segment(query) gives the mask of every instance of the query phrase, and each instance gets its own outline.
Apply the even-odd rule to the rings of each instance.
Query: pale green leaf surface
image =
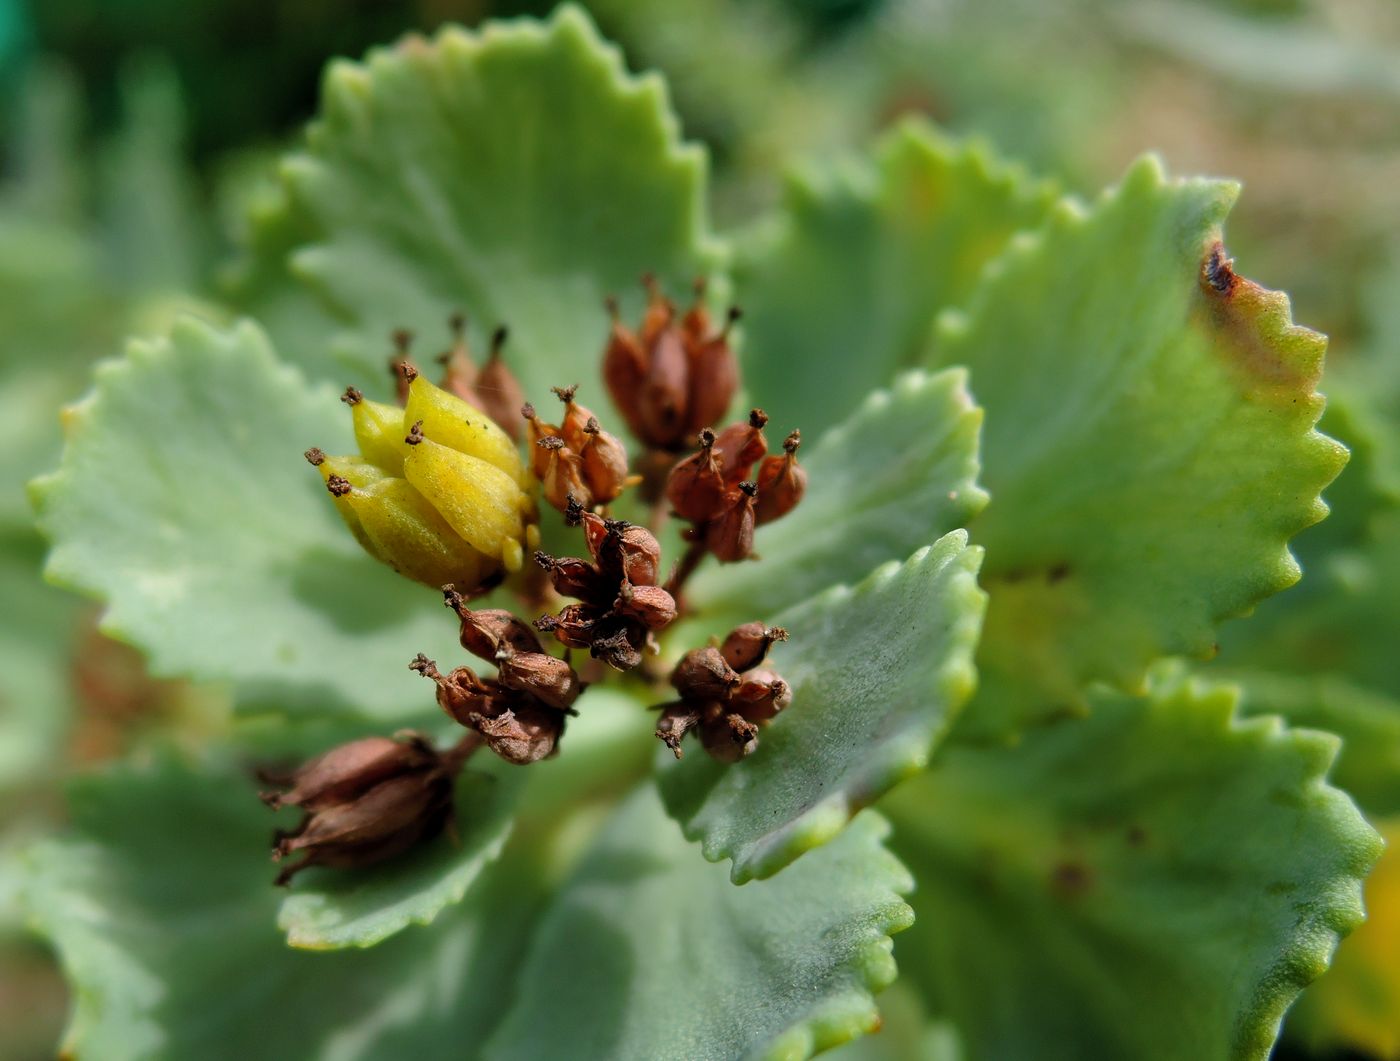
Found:
[[[836,837],[856,812],[926,765],[931,751],[971,693],[976,679],[972,661],[986,598],[975,582],[982,554],[957,530],[900,563],[885,564],[854,588],[837,586],[770,619],[790,632],[790,640],[773,648],[770,665],[792,686],[792,704],[762,732],[756,752],[734,764],[717,764],[693,741],[684,744],[685,758],[661,768],[659,782],[668,810],[682,823],[686,836],[701,840],[706,859],[730,858],[735,883],[771,876],[802,854]]]
[[[896,850],[916,872],[916,927],[900,950],[901,971],[925,990],[930,1011],[945,1014],[959,1027],[972,1061],[1109,1057],[1139,1060],[1267,1058],[1285,1010],[1300,990],[1325,970],[1338,939],[1362,921],[1361,880],[1379,854],[1381,843],[1347,796],[1324,779],[1339,744],[1332,735],[1284,728],[1277,718],[1236,719],[1233,691],[1181,683],[1159,687],[1144,700],[1106,692],[1094,696],[1092,716],[1029,730],[1017,747],[947,746],[926,775],[900,789],[886,805],[895,822]]]
[[[772,881],[734,889],[721,868],[697,859],[647,786],[627,799],[544,916],[522,972],[520,996],[486,1051],[494,1061],[561,1057],[648,1061],[660,1058],[801,1058],[870,1030],[878,1018],[872,995],[894,979],[889,935],[908,926],[908,908],[899,896],[913,884],[880,844],[888,829],[872,812],[857,819],[842,837]]]
[[[100,366],[94,394],[70,415],[68,444],[59,470],[35,486],[40,525],[52,542],[49,578],[106,602],[103,630],[146,651],[155,674],[229,681],[242,701],[288,709],[345,710],[393,719],[431,702],[406,664],[416,650],[449,652],[456,639],[430,592],[395,575],[363,554],[338,518],[319,479],[300,455],[312,443],[334,452],[351,450],[348,417],[329,389],[309,389],[298,373],[278,363],[258,329],[247,322],[225,333],[185,319],[166,341],[132,343],[125,357]]]
[[[582,10],[568,5],[547,22],[490,23],[479,34],[446,27],[429,40],[410,36],[393,48],[374,51],[363,64],[334,63],[325,78],[320,119],[310,128],[307,152],[288,158],[283,170],[297,209],[305,211],[324,238],[296,253],[293,266],[354,323],[344,345],[372,385],[383,379],[388,333],[397,326],[435,335],[452,311],[463,308],[486,329],[503,323],[512,329],[506,357],[530,395],[548,394],[547,387],[592,380],[608,333],[604,296],[616,292],[628,311],[641,307],[640,275],[650,270],[677,289],[717,263],[717,248],[706,232],[704,197],[706,162],[702,148],[681,143],[660,77],[628,75],[617,50],[603,42]]]
[[[273,815],[258,802],[251,778],[207,764],[193,768],[167,761],[80,780],[73,788],[73,831],[32,848],[22,894],[32,926],[53,942],[75,991],[64,1047],[75,1055],[112,1061],[214,1058],[278,1061],[289,1056],[344,1061],[393,1057],[460,1059],[495,1025],[539,899],[536,866],[523,855],[507,857],[482,876],[464,901],[443,912],[429,928],[412,927],[372,949],[316,954],[289,949],[274,923],[283,892],[270,884],[276,869],[266,860]]]
[[[446,908],[460,901],[485,867],[498,858],[510,833],[515,792],[523,780],[522,771],[501,769],[483,774],[471,763],[458,781],[456,797],[456,838],[423,846],[422,850],[361,872],[309,871],[299,876],[280,908],[277,922],[292,947],[315,950],[373,946],[411,924],[430,924]]]
[[[1298,580],[1287,540],[1326,514],[1318,495],[1344,465],[1345,449],[1313,430],[1324,404],[1316,391],[1326,339],[1292,324],[1287,299],[1222,269],[1211,275],[1208,266],[1237,186],[1206,180],[1169,181],[1149,156],[1088,210],[1065,201],[1036,236],[1020,238],[991,269],[965,317],[943,322],[934,361],[968,366],[972,393],[987,411],[982,440],[982,482],[994,499],[971,528],[989,558],[982,578],[991,595],[979,661],[982,689],[965,718],[970,732],[999,731],[1026,719],[1084,710],[1083,685],[1097,678],[1137,690],[1150,661],[1168,653],[1205,657],[1213,651],[1217,624]]]
[[[879,139],[871,153],[827,168],[810,167],[791,176],[776,223],[736,260],[736,289],[745,313],[745,382],[752,396],[777,420],[817,432],[845,418],[872,389],[888,385],[896,370],[913,364],[926,347],[929,329],[939,309],[962,304],[972,291],[982,268],[1017,230],[1039,224],[1052,199],[1051,189],[994,159],[984,147],[955,143],[924,123],[909,120]]]
[[[837,584],[855,584],[881,563],[907,558],[914,550],[960,527],[985,506],[988,496],[977,486],[977,440],[983,414],[967,394],[965,372],[951,370],[932,375],[916,371],[901,376],[891,388],[871,394],[845,422],[822,435],[817,444],[798,453],[808,476],[808,490],[799,506],[783,518],[758,529],[755,538],[756,561],[702,568],[687,587],[687,596],[708,619],[719,613],[741,622],[774,613]]]

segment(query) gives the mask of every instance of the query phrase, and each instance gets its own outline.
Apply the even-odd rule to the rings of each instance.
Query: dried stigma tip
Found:
[[[586,433],[592,435],[597,435],[602,431],[598,419],[594,416],[589,416],[582,429]]]
[[[335,497],[343,497],[349,494],[353,488],[351,483],[346,478],[333,474],[327,477],[326,482],[327,490]]]
[[[411,384],[419,375],[417,368],[410,362],[405,360],[399,362],[397,366],[397,371],[404,382]]]
[[[308,463],[318,467],[326,461],[326,454],[320,449],[315,446],[305,451],[304,456]]]
[[[713,447],[716,441],[717,436],[712,429],[707,427],[701,430],[698,436],[697,443],[701,449],[709,449]]]
[[[522,418],[527,421],[533,422],[537,417],[537,413],[535,408],[532,403],[526,402],[521,407],[520,413]]]
[[[758,493],[758,486],[756,482],[752,481],[743,481],[738,484],[738,489],[749,497],[756,497]]]
[[[348,386],[342,395],[340,400],[346,404],[352,406],[359,404],[363,399],[363,392],[352,386]]]
[[[750,426],[755,429],[761,429],[765,427],[769,419],[768,415],[760,408],[755,408],[750,411],[749,420]]]
[[[801,442],[800,430],[795,429],[784,439],[783,446],[784,451],[789,454],[795,454],[800,446]]]
[[[559,399],[563,403],[567,405],[573,402],[579,386],[577,383],[566,387],[552,387],[551,390]]]
[[[540,439],[536,444],[540,447],[547,450],[559,450],[564,448],[566,444],[562,437],[555,435],[549,435]]]
[[[424,441],[423,426],[423,420],[419,419],[413,423],[404,439],[405,443],[411,446],[416,446],[420,444]]]
[[[414,658],[408,665],[409,669],[421,675],[436,680],[441,676],[437,668],[436,662],[420,652]]]

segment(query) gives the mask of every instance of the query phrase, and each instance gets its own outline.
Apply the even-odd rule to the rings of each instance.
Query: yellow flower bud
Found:
[[[318,468],[344,522],[367,552],[411,579],[436,587],[452,584],[466,595],[523,566],[524,553],[538,545],[537,510],[528,489],[532,481],[513,440],[485,414],[406,368],[406,408],[370,401],[352,387],[343,396],[351,411],[359,456],[329,457],[314,449],[306,457]]]

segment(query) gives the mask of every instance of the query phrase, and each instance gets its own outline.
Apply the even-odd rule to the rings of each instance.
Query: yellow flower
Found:
[[[538,545],[537,510],[530,492],[532,481],[513,440],[487,415],[410,370],[405,408],[370,401],[350,387],[342,399],[351,406],[358,456],[329,457],[315,448],[305,456],[320,472],[343,520],[367,552],[411,579],[436,587],[453,584],[464,594],[485,586],[502,574],[521,570],[525,551]]]

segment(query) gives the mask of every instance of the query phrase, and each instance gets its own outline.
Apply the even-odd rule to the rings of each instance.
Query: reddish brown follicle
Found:
[[[567,716],[564,712],[523,698],[508,705],[493,705],[492,714],[480,713],[473,716],[468,724],[482,735],[488,747],[505,761],[518,765],[525,765],[551,757],[557,753],[559,741],[562,737]]]
[[[599,616],[595,609],[583,604],[570,604],[561,609],[557,616],[544,615],[534,621],[536,629],[553,635],[560,644],[569,648],[588,649],[592,646]]]
[[[497,656],[498,679],[505,687],[526,694],[551,707],[561,710],[570,708],[583,689],[580,678],[567,661],[541,652],[516,653],[506,649]]]
[[[760,467],[758,478],[758,496],[755,506],[756,524],[761,525],[779,519],[797,506],[804,496],[807,485],[807,471],[798,463],[796,454],[800,445],[800,432],[795,430],[784,440],[784,455],[765,458]]]
[[[721,333],[702,342],[690,341],[687,346],[689,361],[689,390],[687,402],[686,428],[690,433],[718,421],[725,415],[739,387],[739,373],[738,364],[728,340],[729,326],[740,317],[737,307],[730,309],[725,328]]]
[[[577,452],[581,452],[587,440],[585,428],[589,420],[597,420],[592,411],[575,400],[578,388],[576,384],[566,387],[554,387],[550,389],[564,406],[564,414],[561,421],[559,433],[568,445]]]
[[[689,651],[679,662],[670,677],[670,682],[684,699],[692,701],[725,701],[733,690],[741,683],[742,679],[725,661],[719,650],[711,646]]]
[[[523,388],[503,359],[502,353],[509,331],[502,325],[493,332],[489,357],[479,373],[474,384],[480,403],[479,407],[515,441],[519,441],[521,433],[519,425],[515,418],[515,411],[521,407],[524,400]]]
[[[385,737],[369,737],[338,746],[309,761],[295,771],[290,780],[292,787],[285,793],[260,792],[260,798],[270,807],[294,806],[313,811],[333,803],[351,798],[401,770],[418,768],[431,762],[432,753],[415,742],[401,742]]]
[[[409,665],[410,669],[435,682],[437,703],[449,717],[463,725],[468,725],[469,716],[484,709],[490,700],[492,691],[489,685],[479,679],[475,673],[466,667],[458,667],[445,676],[438,669],[435,662],[420,653]]]
[[[642,385],[638,405],[642,440],[655,448],[675,449],[686,435],[686,406],[689,388],[689,362],[679,330],[667,327],[649,347],[650,358]]]
[[[677,463],[673,468],[667,480],[666,497],[677,515],[692,522],[703,523],[719,515],[723,508],[725,487],[723,469],[715,453],[716,437],[710,429],[701,430],[698,441],[700,447],[697,453]]]
[[[557,558],[537,550],[533,556],[539,567],[548,573],[553,587],[561,596],[577,598],[583,600],[594,600],[604,588],[602,578],[593,564],[581,558]]]
[[[661,712],[655,731],[655,736],[668,746],[678,760],[683,757],[682,742],[684,735],[700,723],[702,711],[682,701],[661,705]]]
[[[755,514],[756,484],[747,481],[741,483],[726,499],[727,506],[719,517],[707,526],[704,539],[707,549],[722,563],[737,562],[748,558],[752,553],[756,519]]]
[[[743,675],[743,681],[734,691],[730,699],[731,707],[751,722],[758,723],[770,720],[793,702],[791,687],[775,672],[765,669],[755,669]]]
[[[657,632],[665,628],[677,617],[677,605],[671,594],[662,587],[651,585],[635,586],[624,580],[614,605],[616,611],[641,621],[650,631]]]
[[[593,502],[593,497],[583,478],[583,463],[577,453],[567,446],[563,438],[557,435],[543,437],[537,444],[536,449],[545,451],[547,455],[544,474],[541,478],[543,496],[552,506],[561,511],[566,511],[571,500],[588,508]]]
[[[634,433],[641,435],[640,400],[641,388],[646,376],[648,359],[638,337],[621,322],[616,298],[609,298],[606,304],[611,320],[610,334],[603,358],[602,373],[605,385],[615,404]]]
[[[758,727],[735,712],[703,718],[700,727],[700,739],[708,754],[719,761],[729,763],[736,762],[756,750]]]
[[[766,627],[760,622],[755,621],[741,625],[729,633],[720,647],[720,652],[727,663],[736,671],[741,673],[748,671],[762,663],[773,644],[789,639],[787,631],[780,627]]]
[[[748,477],[754,463],[763,458],[769,447],[763,430],[769,420],[762,409],[753,409],[746,422],[728,426],[718,435],[714,448],[716,456],[722,467],[726,484],[731,486]]]
[[[619,439],[609,433],[602,431],[596,417],[590,416],[585,423],[582,430],[585,439],[580,454],[583,464],[583,474],[584,480],[596,503],[607,504],[619,497],[628,483],[628,461],[626,449]]]
[[[469,609],[459,594],[449,590],[445,592],[446,603],[458,614],[460,621],[460,642],[464,649],[486,662],[494,662],[501,651],[506,649],[517,652],[539,652],[543,650],[535,631],[527,624],[505,609]]]
[[[659,581],[661,561],[661,546],[655,536],[644,527],[624,521],[605,521],[605,527],[608,532],[617,536],[622,556],[623,578],[635,586],[653,586]]]

